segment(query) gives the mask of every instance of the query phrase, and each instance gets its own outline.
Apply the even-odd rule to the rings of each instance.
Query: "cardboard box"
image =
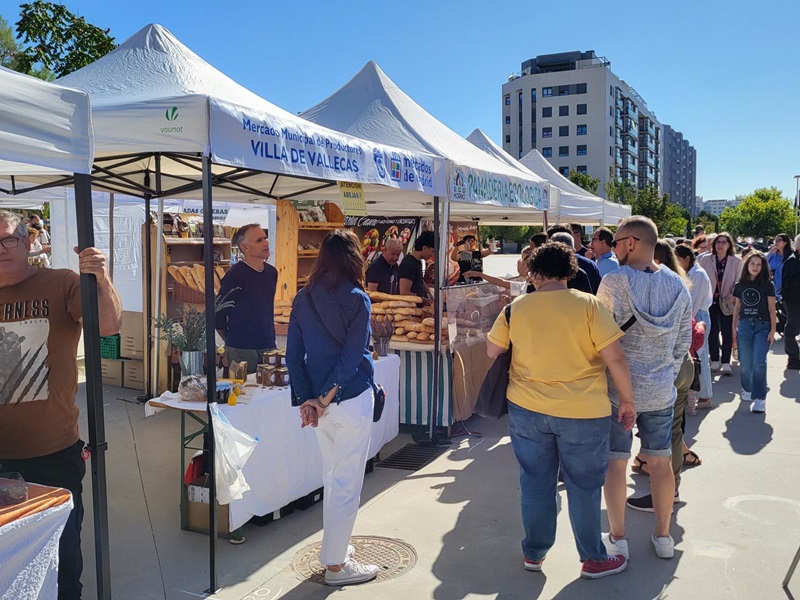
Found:
[[[123,358],[140,360],[144,358],[144,331],[143,316],[142,312],[123,311],[122,316],[122,321],[120,333],[121,338],[120,349],[120,356]]]
[[[145,373],[144,362],[140,360],[126,360],[124,365],[123,374],[123,387],[140,391],[144,391],[145,387],[144,377]]]
[[[123,386],[124,361],[119,360],[101,359],[101,371],[102,383],[106,385],[110,385],[119,387]]]
[[[209,498],[208,475],[204,475],[186,486],[187,498],[187,529],[208,534],[208,521],[209,515],[208,508]],[[218,535],[230,538],[229,523],[229,505],[218,505],[216,510]]]

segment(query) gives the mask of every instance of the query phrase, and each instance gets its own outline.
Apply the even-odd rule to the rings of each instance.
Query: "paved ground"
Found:
[[[321,538],[321,505],[263,527],[246,526],[247,543],[237,547],[220,541],[217,566],[222,590],[212,597],[226,600],[263,599],[320,599],[329,597],[452,600],[486,598],[556,598],[563,600],[591,598],[654,599],[786,599],[780,584],[800,541],[800,373],[784,373],[781,341],[769,357],[769,396],[766,415],[752,415],[738,397],[738,371],[715,386],[715,409],[689,418],[687,437],[704,464],[685,473],[672,531],[677,543],[675,559],[667,561],[656,558],[649,543],[652,515],[629,511],[627,524],[633,558],[627,573],[593,582],[578,579],[579,565],[567,515],[565,491],[560,491],[559,535],[541,573],[528,573],[521,568],[518,469],[511,450],[505,419],[497,422],[474,418],[467,425],[484,436],[455,438],[451,450],[424,469],[415,473],[378,468],[367,477],[355,533],[400,538],[411,544],[419,554],[416,566],[397,580],[337,590],[298,580],[289,565],[296,551]],[[106,387],[112,576],[115,600],[184,599],[201,597],[207,585],[207,537],[179,530],[179,416],[168,410],[146,420],[131,391]],[[91,506],[87,507],[84,533],[86,598],[94,598]],[[647,493],[648,479],[637,476],[629,478],[630,491]],[[496,256],[498,272],[513,271],[516,257]],[[384,457],[408,441],[407,431],[384,451]],[[791,588],[800,599],[800,572]],[[90,476],[83,497],[91,505]]]

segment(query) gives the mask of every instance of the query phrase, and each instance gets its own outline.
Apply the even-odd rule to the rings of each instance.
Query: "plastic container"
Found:
[[[116,360],[120,359],[121,336],[118,334],[110,336],[100,336],[100,354],[102,359]]]

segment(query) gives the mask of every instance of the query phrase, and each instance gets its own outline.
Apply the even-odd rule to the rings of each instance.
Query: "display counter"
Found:
[[[234,427],[258,439],[258,443],[243,471],[250,488],[242,498],[229,504],[229,532],[238,529],[252,517],[270,514],[322,487],[322,460],[314,431],[311,427],[301,428],[298,408],[291,406],[290,388],[269,388],[255,384],[255,375],[250,375],[236,406],[220,405],[222,411]],[[380,421],[373,423],[369,457],[375,456],[385,444],[399,434],[399,383],[400,359],[393,355],[375,360],[375,380],[386,389],[386,404]],[[166,393],[159,398],[149,401],[145,408],[146,417],[166,409],[182,410],[182,423],[186,413],[193,413],[196,419],[206,414],[206,402],[182,402],[177,394]],[[185,515],[186,497],[182,492],[182,515]],[[181,477],[183,481],[185,466],[182,460]]]

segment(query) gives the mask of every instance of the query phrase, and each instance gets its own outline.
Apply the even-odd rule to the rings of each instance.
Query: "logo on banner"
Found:
[[[373,159],[375,163],[379,177],[383,179],[386,177],[386,172],[384,164],[384,157],[383,152],[376,148],[373,154]]]
[[[400,181],[402,176],[401,171],[401,161],[400,157],[396,154],[392,154],[390,165],[391,179],[395,181]]]
[[[466,199],[467,189],[465,183],[464,175],[460,168],[456,168],[454,176],[451,181],[451,198],[458,200],[462,200]]]
[[[171,122],[177,120],[179,114],[178,109],[175,105],[170,109],[166,109],[165,114],[166,120]]]

